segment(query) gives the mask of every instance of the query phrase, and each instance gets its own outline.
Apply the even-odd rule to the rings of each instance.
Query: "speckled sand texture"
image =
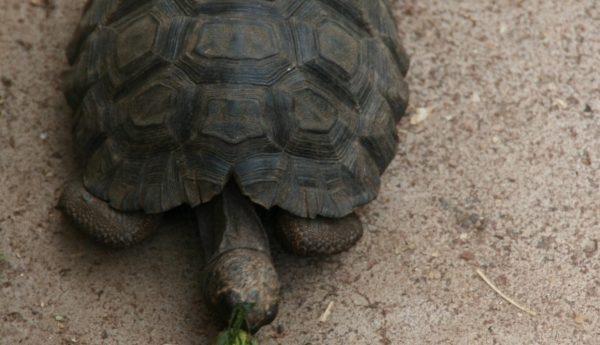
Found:
[[[368,226],[364,239],[350,252],[327,259],[298,259],[274,249],[283,287],[283,301],[277,322],[258,333],[262,344],[306,345],[475,344],[598,344],[600,340],[600,256],[596,250],[600,234],[600,8],[596,0],[406,0],[394,5],[404,40],[413,62],[408,78],[412,89],[411,113],[421,115],[400,124],[400,151],[385,175],[380,198],[359,212]],[[63,51],[80,15],[84,0],[0,0],[0,252],[0,344],[205,345],[217,332],[202,303],[199,282],[202,262],[197,234],[185,212],[171,214],[155,239],[131,250],[113,251],[99,247],[74,231],[54,207],[63,181],[78,174],[70,138],[70,113],[60,93],[61,75],[67,66]],[[531,317],[505,302],[476,275],[479,267],[502,291],[539,313]],[[330,302],[334,302],[328,322],[320,323],[319,318]]]

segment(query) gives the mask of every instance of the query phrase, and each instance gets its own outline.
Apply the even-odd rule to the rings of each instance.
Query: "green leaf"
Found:
[[[218,335],[215,345],[259,345],[257,341],[249,334],[242,330],[242,326],[246,321],[246,317],[253,307],[253,304],[246,303],[237,305],[233,312],[229,323],[229,327]]]
[[[259,345],[259,343],[249,334],[241,329],[238,333],[234,333],[229,330],[227,330],[220,333],[214,345]]]

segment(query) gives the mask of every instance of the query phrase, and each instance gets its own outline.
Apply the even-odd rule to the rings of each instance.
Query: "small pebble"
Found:
[[[504,34],[508,31],[508,27],[506,23],[502,22],[500,25],[499,32],[502,36]]]
[[[429,279],[434,280],[439,280],[442,276],[440,272],[436,270],[433,270],[429,272],[428,277]]]
[[[412,125],[416,125],[424,121],[429,117],[430,113],[428,108],[421,107],[416,109],[415,114],[412,115],[410,119],[410,124]]]
[[[283,334],[285,331],[285,329],[283,325],[282,324],[278,324],[276,328],[276,332],[279,334]]]
[[[467,261],[471,261],[475,259],[475,255],[470,251],[464,251],[464,252],[460,254],[459,258],[464,260]]]
[[[582,314],[576,313],[575,312],[573,319],[574,317],[574,321],[578,324],[584,324],[590,322],[590,318],[587,316]]]
[[[589,110],[588,112],[600,112],[600,99],[593,99],[588,102],[586,106]]]
[[[589,153],[589,151],[585,150],[581,153],[581,160],[584,165],[589,166],[592,164],[591,157]]]
[[[558,106],[559,108],[564,110],[565,109],[569,106],[568,105],[564,100],[558,98],[554,100],[554,104]]]
[[[1,84],[8,88],[12,86],[13,84],[12,80],[6,77],[1,77],[0,80]]]
[[[597,250],[598,248],[598,244],[597,240],[596,240],[587,239],[583,241],[583,251],[589,256],[593,255]]]

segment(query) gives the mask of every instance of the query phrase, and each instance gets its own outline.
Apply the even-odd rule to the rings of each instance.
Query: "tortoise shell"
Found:
[[[72,67],[65,79],[65,96],[76,114],[73,132],[75,144],[85,165],[83,182],[90,192],[120,210],[159,213],[183,204],[195,206],[208,201],[220,193],[229,179],[234,178],[243,193],[256,203],[268,208],[278,206],[302,217],[341,217],[376,197],[381,175],[395,154],[397,143],[395,126],[407,106],[408,89],[404,79],[408,66],[408,59],[399,41],[393,17],[385,0],[95,0],[88,3],[82,20],[67,51]]]

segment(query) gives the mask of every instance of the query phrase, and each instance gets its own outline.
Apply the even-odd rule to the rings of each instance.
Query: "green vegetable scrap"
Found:
[[[235,309],[230,320],[228,329],[221,332],[218,336],[214,345],[259,345],[258,341],[254,339],[250,334],[242,330],[242,326],[246,319],[246,317],[253,307],[253,304],[240,304]]]

